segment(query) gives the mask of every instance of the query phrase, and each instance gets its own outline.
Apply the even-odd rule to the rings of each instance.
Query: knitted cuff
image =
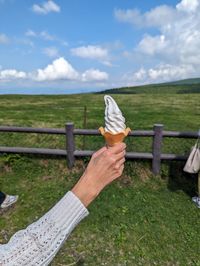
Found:
[[[49,212],[52,221],[54,221],[58,227],[64,229],[72,227],[72,229],[84,218],[89,214],[88,210],[86,208],[80,200],[73,192],[69,191],[65,195]]]

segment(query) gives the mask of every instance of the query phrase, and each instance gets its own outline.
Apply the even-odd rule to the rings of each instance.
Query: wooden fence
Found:
[[[95,152],[91,150],[76,150],[75,139],[75,135],[100,135],[100,132],[98,130],[88,129],[75,129],[73,123],[66,123],[65,129],[51,128],[40,128],[22,127],[4,126],[0,126],[0,132],[9,132],[28,133],[51,134],[58,134],[66,136],[66,150],[58,149],[37,148],[15,147],[4,147],[0,146],[0,153],[19,153],[28,154],[53,155],[66,156],[67,160],[67,164],[69,168],[72,168],[75,162],[75,157],[81,157],[90,156]],[[172,154],[164,154],[161,152],[162,144],[163,137],[178,138],[198,138],[198,132],[188,132],[166,131],[163,130],[163,124],[155,124],[152,130],[136,130],[129,133],[128,137],[149,137],[153,138],[152,145],[152,153],[134,152],[126,152],[126,159],[143,159],[152,160],[152,172],[156,175],[160,173],[161,161],[164,160],[185,160],[188,158],[184,155]]]

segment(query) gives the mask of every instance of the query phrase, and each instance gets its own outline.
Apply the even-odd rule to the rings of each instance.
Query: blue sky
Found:
[[[11,93],[51,93],[49,94],[95,91],[109,88],[163,82],[200,76],[200,0],[184,0],[180,1],[170,0],[145,1],[133,0],[104,0],[100,1],[94,0],[75,0],[71,1],[61,0],[28,0],[0,0],[0,94]]]

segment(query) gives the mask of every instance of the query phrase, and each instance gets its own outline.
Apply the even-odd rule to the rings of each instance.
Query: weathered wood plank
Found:
[[[50,134],[61,134],[65,135],[66,134],[65,129],[53,128],[40,128],[26,127],[6,126],[0,126],[0,132],[14,132],[31,133]],[[163,131],[163,137],[168,137],[187,138],[197,138],[198,136],[198,132],[192,132],[188,131],[184,132],[174,131]],[[150,130],[134,130],[129,133],[129,136],[147,137],[154,136],[154,131]],[[98,129],[74,129],[74,135],[100,135],[100,133]]]
[[[153,157],[152,153],[146,153],[132,152],[127,152],[125,157],[128,159],[153,159]]]
[[[0,126],[0,132],[16,132],[21,133],[19,132],[24,133],[32,133],[49,134],[65,134],[65,130],[64,129],[52,128],[41,128],[25,127],[21,127],[5,126]]]
[[[163,131],[163,137],[169,137],[184,138],[197,138],[198,136],[198,132],[192,132],[186,131],[188,132],[171,131]]]
[[[95,152],[88,150],[75,150],[75,135],[100,135],[99,129],[74,129],[74,123],[66,123],[65,129],[53,128],[37,128],[27,127],[5,126],[0,126],[0,132],[9,132],[28,133],[51,134],[57,134],[66,135],[66,150],[56,149],[31,148],[21,147],[0,147],[0,153],[14,153],[37,154],[56,155],[67,156],[67,163],[69,168],[73,167],[75,161],[75,157],[91,156]],[[193,132],[185,131],[187,132],[171,131],[163,131],[163,125],[154,125],[154,130],[134,130],[129,133],[129,137],[153,137],[152,153],[128,152],[126,154],[126,159],[148,159],[152,160],[152,170],[154,174],[159,174],[160,170],[161,160],[186,160],[187,156],[183,155],[173,154],[162,154],[161,149],[162,141],[163,137],[182,138],[198,138],[198,132]]]
[[[184,155],[174,154],[161,154],[161,159],[164,160],[176,160],[183,161],[187,160],[188,157]]]
[[[67,157],[67,161],[69,169],[70,169],[74,166],[75,160],[74,153],[75,149],[74,132],[74,124],[72,123],[67,123],[66,126],[66,145]]]
[[[152,151],[153,155],[152,166],[152,172],[156,175],[158,175],[160,172],[161,159],[161,155],[162,137],[163,125],[161,124],[155,124],[154,126],[154,130],[155,134],[153,140]]]
[[[59,155],[63,156],[64,154],[66,157],[67,153],[66,150],[56,149],[37,148],[33,148],[17,147],[2,147],[1,145],[0,149],[0,153],[16,153],[31,154],[52,155]]]

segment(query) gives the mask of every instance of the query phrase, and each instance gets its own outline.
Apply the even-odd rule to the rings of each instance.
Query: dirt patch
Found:
[[[45,167],[46,169],[48,167],[49,163],[50,162],[46,159],[40,161],[40,165]]]
[[[126,175],[122,175],[119,179],[118,181],[120,185],[120,186],[127,187],[131,186],[133,182],[133,181],[130,176]]]
[[[53,176],[51,176],[45,175],[47,176],[43,176],[42,179],[44,181],[50,180],[53,179]]]
[[[142,181],[146,181],[149,180],[152,175],[152,173],[149,169],[141,167],[137,169],[136,172],[138,176],[139,176]]]
[[[76,160],[74,167],[71,169],[71,173],[74,174],[78,174],[79,173],[84,172],[85,168],[86,170],[86,165],[83,160]]]

